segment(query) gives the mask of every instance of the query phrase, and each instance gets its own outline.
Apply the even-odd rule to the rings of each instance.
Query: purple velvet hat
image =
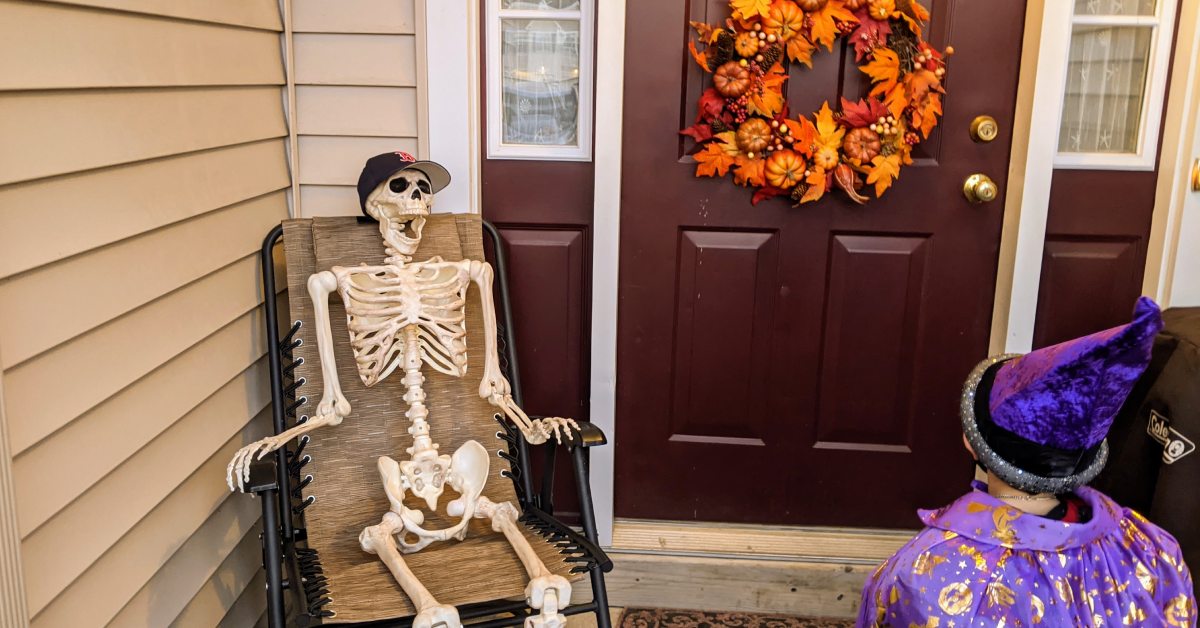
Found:
[[[1104,438],[1128,394],[1149,363],[1154,337],[1162,327],[1159,306],[1144,296],[1137,301],[1131,323],[1017,356],[1005,355],[986,359],[973,371],[964,388],[962,410],[964,430],[982,465],[1016,488],[1032,492],[1066,492],[1093,479],[1102,468],[1108,454]]]

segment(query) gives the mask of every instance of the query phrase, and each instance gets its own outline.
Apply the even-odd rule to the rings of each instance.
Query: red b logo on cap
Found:
[[[405,161],[410,162],[414,162],[416,161],[415,157],[408,153],[403,151],[396,151],[395,154]]]

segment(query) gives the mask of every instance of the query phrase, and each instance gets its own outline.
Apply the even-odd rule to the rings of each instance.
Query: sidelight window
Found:
[[[1055,166],[1068,168],[1137,170],[1153,169],[1170,57],[1175,0],[1074,0],[1066,77]]]
[[[593,20],[593,0],[487,0],[487,94],[488,158],[497,159],[589,160],[591,155]]]

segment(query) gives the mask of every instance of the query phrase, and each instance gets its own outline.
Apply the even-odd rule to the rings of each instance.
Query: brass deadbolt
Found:
[[[1200,159],[1196,159],[1193,163],[1191,174],[1191,189],[1195,192],[1200,192]]]
[[[996,199],[998,195],[998,186],[987,175],[980,173],[976,173],[971,175],[964,181],[963,190],[964,195],[970,202],[978,204],[992,201]]]
[[[996,139],[999,133],[999,129],[997,121],[993,117],[986,115],[980,115],[973,119],[970,126],[970,133],[974,142],[985,143],[990,142]]]

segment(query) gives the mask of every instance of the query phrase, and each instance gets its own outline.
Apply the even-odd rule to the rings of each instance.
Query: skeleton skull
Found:
[[[434,197],[430,180],[424,173],[414,169],[406,169],[397,173],[374,189],[368,197],[365,205],[368,214],[379,222],[381,234],[387,245],[397,253],[410,259],[414,255],[419,244],[426,217],[430,214]]]

